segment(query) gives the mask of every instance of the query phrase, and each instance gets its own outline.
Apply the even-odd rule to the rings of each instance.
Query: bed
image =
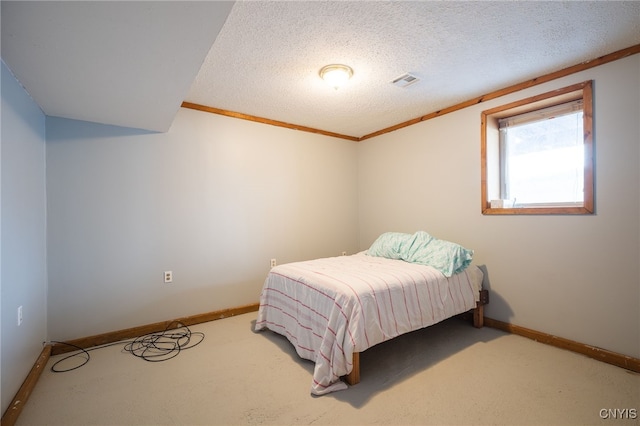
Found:
[[[476,265],[470,265],[472,252],[456,246],[464,259],[461,265],[446,270],[419,262],[408,261],[409,241],[415,245],[416,235],[402,234],[404,240],[394,242],[395,246],[384,256],[379,256],[375,242],[369,250],[352,255],[326,258],[283,264],[272,268],[266,279],[261,293],[259,309],[255,327],[256,331],[268,329],[284,336],[291,342],[300,357],[315,362],[311,388],[311,394],[320,395],[348,388],[341,378],[353,385],[359,381],[359,353],[377,344],[409,332],[432,325],[451,317],[474,310],[474,325],[482,327],[482,306],[487,300],[486,291],[482,290],[483,273]]]

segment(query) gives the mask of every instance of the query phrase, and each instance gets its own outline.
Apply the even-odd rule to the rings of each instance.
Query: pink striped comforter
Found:
[[[474,264],[461,273],[448,278],[432,267],[366,255],[362,252],[355,255],[320,259],[280,265],[270,270],[261,294],[256,330],[269,329],[287,337],[300,357],[316,362],[310,392],[319,395],[347,388],[339,378],[352,371],[352,355],[399,335],[431,325],[475,307],[482,281],[482,273]]]

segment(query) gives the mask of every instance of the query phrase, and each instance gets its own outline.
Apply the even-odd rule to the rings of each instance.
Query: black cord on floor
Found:
[[[51,343],[61,344],[76,348],[78,350],[82,352],[76,352],[61,359],[54,363],[51,367],[51,371],[56,373],[65,372],[71,371],[79,368],[89,362],[90,358],[89,351],[76,345],[65,342],[53,341]],[[84,357],[82,362],[76,366],[64,369],[60,369],[56,366],[69,359],[74,359],[81,356],[82,354]],[[97,349],[97,347],[89,350]]]
[[[72,371],[81,367],[88,363],[90,359],[89,352],[98,349],[121,344],[125,344],[123,350],[137,357],[149,362],[159,362],[168,360],[177,356],[181,351],[195,347],[203,341],[205,336],[203,332],[193,332],[185,325],[180,322],[174,321],[168,325],[164,331],[148,334],[129,341],[122,341],[98,346],[87,349],[82,348],[71,343],[52,341],[54,343],[66,345],[77,349],[78,351],[59,360],[51,366],[51,371],[56,373]],[[80,356],[83,360],[77,365],[67,368],[58,368],[60,363]]]

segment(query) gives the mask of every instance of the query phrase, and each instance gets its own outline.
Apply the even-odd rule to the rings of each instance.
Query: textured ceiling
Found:
[[[640,3],[596,2],[373,2],[367,1],[315,2],[240,2],[236,3],[187,96],[186,101],[353,136],[359,137],[516,83],[640,43]],[[328,87],[318,76],[318,70],[329,63],[344,63],[354,68],[354,76],[348,85],[338,90]],[[397,88],[391,81],[408,71],[422,80],[405,88]]]
[[[462,2],[278,1],[198,2],[2,2],[2,58],[47,114],[147,129],[167,130],[182,100],[206,106],[360,138],[374,132],[511,85],[635,45],[640,44],[640,2],[573,1],[535,2]],[[353,79],[339,91],[328,86],[318,77],[319,68],[331,63],[346,63],[354,69]],[[389,82],[408,71],[421,80],[403,89]],[[12,3],[10,18],[5,19],[5,3]]]

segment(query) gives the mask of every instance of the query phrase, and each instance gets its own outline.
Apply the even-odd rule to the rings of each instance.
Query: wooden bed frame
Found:
[[[482,328],[484,324],[484,305],[489,304],[489,295],[488,290],[481,290],[479,300],[473,310],[473,325],[477,328]],[[352,361],[353,369],[348,375],[344,376],[346,383],[350,385],[354,385],[360,382],[360,352],[354,352]]]

